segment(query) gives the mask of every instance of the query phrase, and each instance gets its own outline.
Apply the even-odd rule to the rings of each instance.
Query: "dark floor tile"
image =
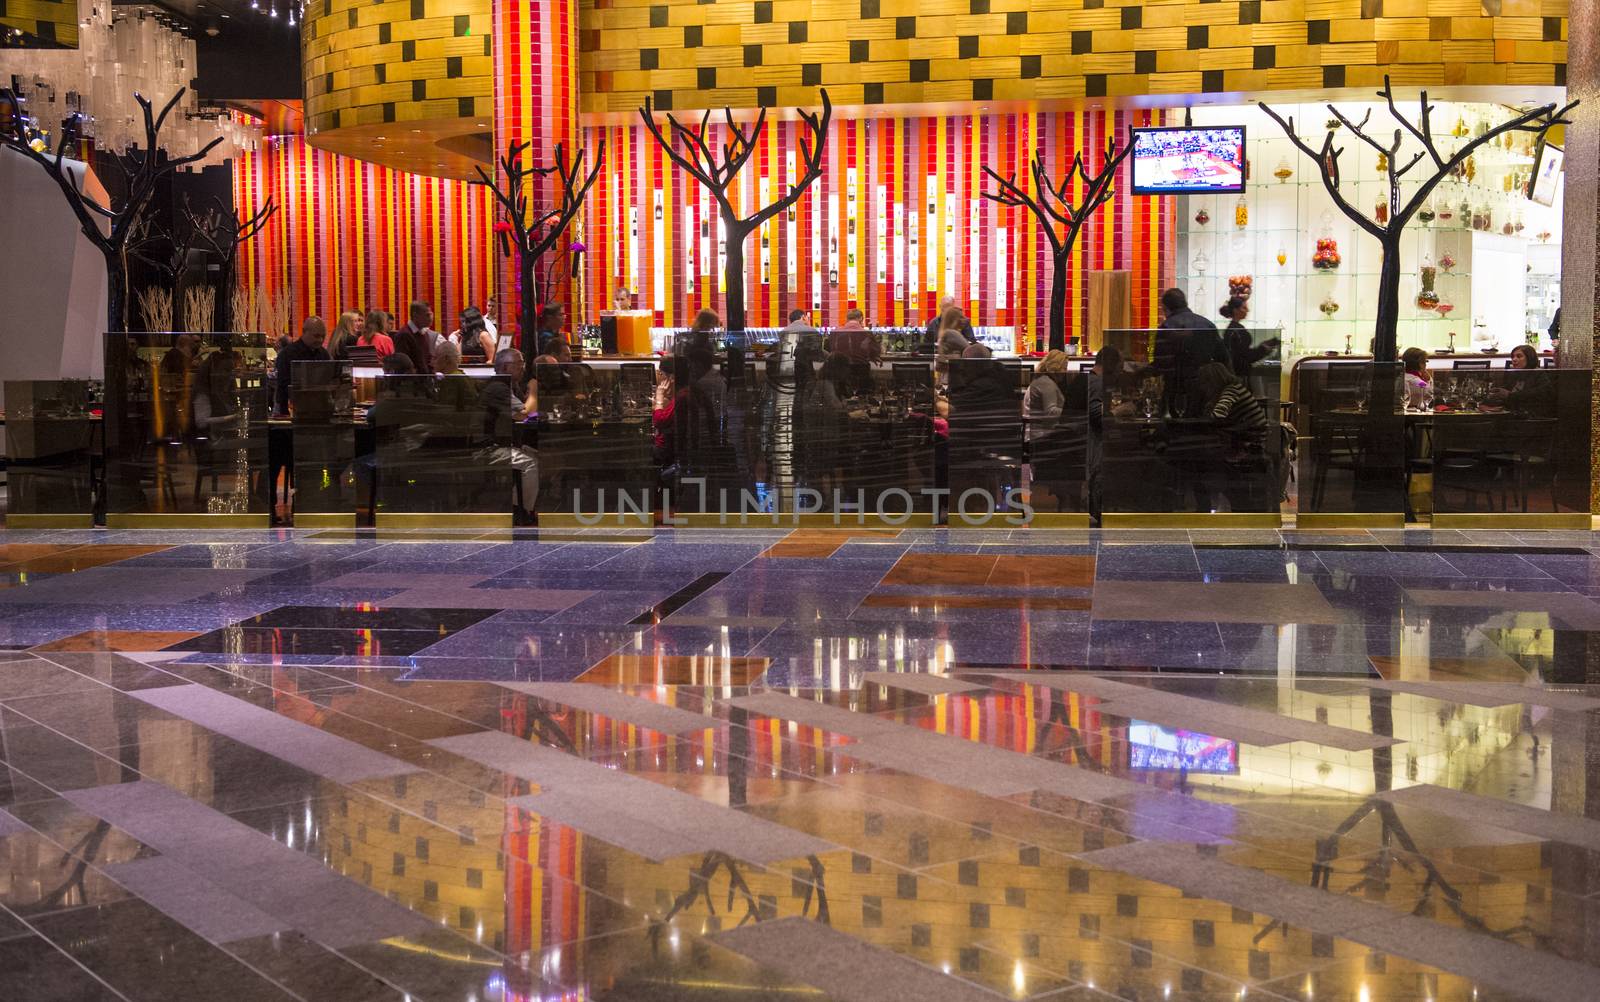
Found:
[[[211,631],[173,646],[167,650],[214,654],[227,653],[336,656],[341,655],[410,655],[439,642],[440,634],[432,630],[382,629],[378,630],[282,627],[228,628]]]
[[[276,1002],[294,997],[282,989],[141,901],[130,900],[34,917],[32,921],[39,933],[131,1001],[169,1002],[176,998],[226,999],[230,1002]]]
[[[26,1002],[120,1002],[125,998],[85,971],[66,954],[41,937],[33,934],[7,939],[0,933],[0,989],[6,998]],[[5,923],[0,916],[0,927]]]
[[[403,1002],[407,994],[373,974],[327,950],[298,932],[291,931],[283,933],[225,944],[223,949],[307,1002]]]

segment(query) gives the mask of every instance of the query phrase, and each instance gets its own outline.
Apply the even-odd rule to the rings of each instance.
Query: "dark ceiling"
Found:
[[[118,9],[144,9],[169,20],[196,40],[198,62],[196,89],[202,99],[218,101],[299,100],[301,93],[299,26],[290,24],[288,0],[254,0],[258,7],[252,9],[252,0],[162,0],[158,2],[116,3]]]

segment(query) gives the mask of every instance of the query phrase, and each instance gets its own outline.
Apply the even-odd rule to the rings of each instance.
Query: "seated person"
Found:
[[[1505,385],[1492,388],[1489,393],[1488,400],[1510,411],[1540,417],[1554,416],[1556,406],[1556,387],[1553,376],[1541,370],[1541,363],[1536,351],[1532,346],[1524,344],[1513,348],[1508,366],[1511,372]]]
[[[570,394],[576,397],[586,397],[592,382],[592,373],[588,366],[575,361],[571,344],[562,337],[547,339],[542,348],[541,353],[534,361],[534,374],[538,384],[539,392],[549,394]]]
[[[879,338],[865,328],[863,310],[852,308],[846,313],[846,323],[831,334],[826,347],[829,352],[843,354],[849,361],[872,363],[880,361],[882,357],[882,347]]]
[[[520,351],[508,348],[497,352],[494,360],[496,375],[484,388],[481,398],[485,411],[486,431],[491,441],[481,456],[488,464],[510,467],[520,479],[522,511],[523,517],[531,517],[539,491],[538,453],[530,447],[515,443],[514,426],[535,409],[532,397],[520,398],[515,395],[515,387],[522,379],[525,362]]]
[[[1236,377],[1229,363],[1213,362],[1202,365],[1195,375],[1194,384],[1200,398],[1205,401],[1204,414],[1219,424],[1229,439],[1229,460],[1263,454],[1269,419],[1259,399]]]
[[[1035,377],[1030,383],[1023,400],[1022,414],[1025,424],[1026,436],[1028,440],[1044,436],[1052,422],[1046,419],[1058,417],[1065,407],[1065,396],[1060,378],[1067,372],[1068,358],[1064,351],[1057,349],[1049,352],[1037,367]]]
[[[461,352],[459,347],[447,340],[442,340],[434,351],[433,360],[439,378],[436,388],[436,400],[456,410],[467,410],[480,405],[479,391],[475,381],[461,370]]]
[[[1416,410],[1424,409],[1428,404],[1431,394],[1431,384],[1430,375],[1427,365],[1427,352],[1421,348],[1413,347],[1405,350],[1401,355],[1404,372],[1403,378],[1404,382],[1406,407]]]

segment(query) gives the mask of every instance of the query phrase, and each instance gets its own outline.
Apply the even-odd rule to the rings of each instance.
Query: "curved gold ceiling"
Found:
[[[491,0],[310,0],[305,11],[302,33],[306,136],[312,146],[408,172],[467,180],[476,180],[475,167],[490,148],[482,137],[490,131],[492,101]]]

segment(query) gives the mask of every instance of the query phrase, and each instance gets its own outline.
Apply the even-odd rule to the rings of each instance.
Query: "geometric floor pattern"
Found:
[[[1203,1000],[1571,1000],[1600,996],[1600,537],[1584,532],[1373,531],[648,530],[0,532],[0,999],[407,1000]]]

